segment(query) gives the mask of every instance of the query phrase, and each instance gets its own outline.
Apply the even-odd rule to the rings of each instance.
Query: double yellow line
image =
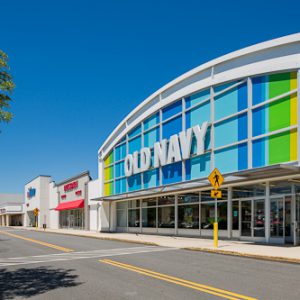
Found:
[[[150,270],[119,262],[108,259],[98,260],[103,263],[104,263],[124,269],[128,270],[147,276],[161,280],[166,281],[171,283],[189,288],[209,294],[220,297],[224,299],[237,300],[256,300],[258,299],[247,296],[228,291],[210,286],[190,281],[176,277],[156,272]]]
[[[65,252],[71,252],[74,250],[67,248],[52,244],[37,240],[14,234],[4,231],[0,231],[0,234],[2,234],[16,238],[20,239],[34,243],[38,244],[55,249]]]

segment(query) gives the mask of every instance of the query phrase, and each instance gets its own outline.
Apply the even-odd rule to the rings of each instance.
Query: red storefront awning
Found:
[[[68,202],[61,203],[54,209],[58,211],[67,210],[76,209],[80,208],[84,208],[84,199],[82,199],[80,200],[70,201]]]

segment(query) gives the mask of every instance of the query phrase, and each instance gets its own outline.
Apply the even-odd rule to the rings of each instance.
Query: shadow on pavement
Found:
[[[74,281],[78,278],[78,275],[70,274],[75,270],[71,269],[57,269],[46,267],[39,267],[35,268],[25,268],[14,270],[0,269],[0,300],[9,299],[15,299],[16,297],[29,298],[37,295],[42,294],[55,289],[62,288],[73,287],[82,284],[82,283]]]

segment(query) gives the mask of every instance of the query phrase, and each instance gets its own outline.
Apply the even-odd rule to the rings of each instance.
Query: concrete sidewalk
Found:
[[[67,229],[46,229],[45,232],[63,234],[102,239],[154,245],[167,247],[171,247],[199,251],[248,257],[267,260],[291,262],[296,263],[300,263],[300,246],[295,247],[288,245],[278,245],[256,244],[251,242],[241,241],[235,241],[219,240],[219,245],[218,249],[213,248],[213,239],[207,239],[171,236],[150,235],[130,233],[104,233],[88,231]],[[22,227],[23,229],[35,231],[44,231],[43,229],[27,228]]]

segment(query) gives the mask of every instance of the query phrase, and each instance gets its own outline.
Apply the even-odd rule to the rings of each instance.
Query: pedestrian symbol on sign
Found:
[[[219,189],[222,184],[224,180],[223,176],[221,174],[217,168],[215,168],[209,176],[208,178],[211,184],[214,188],[215,189]]]

